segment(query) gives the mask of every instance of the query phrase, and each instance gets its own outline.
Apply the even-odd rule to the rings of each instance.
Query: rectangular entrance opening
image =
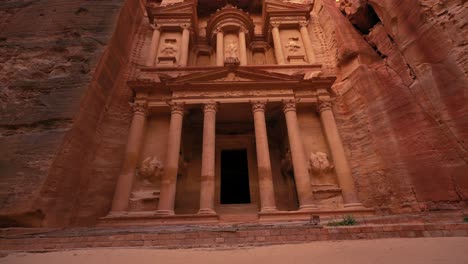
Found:
[[[247,149],[241,149],[239,150],[221,150],[221,204],[247,204],[251,203],[249,183],[247,151]]]

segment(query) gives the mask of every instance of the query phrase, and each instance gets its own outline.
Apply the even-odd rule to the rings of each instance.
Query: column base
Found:
[[[260,213],[273,213],[278,212],[278,209],[275,207],[263,207],[262,209],[261,207]]]
[[[155,214],[155,215],[160,216],[170,216],[175,215],[174,211],[172,210],[157,210]]]
[[[364,209],[366,208],[362,205],[364,204],[358,203],[347,203],[349,204],[344,204],[343,206],[344,208],[355,209]]]
[[[299,211],[303,212],[306,211],[311,211],[318,210],[318,206],[313,204],[309,204],[311,205],[302,205],[299,207]]]
[[[209,208],[203,208],[205,209],[200,209],[198,212],[199,215],[217,215],[217,214],[213,209]]]
[[[111,211],[111,213],[110,211],[106,217],[111,217],[109,218],[116,217],[121,217],[126,216],[130,213],[127,211]]]

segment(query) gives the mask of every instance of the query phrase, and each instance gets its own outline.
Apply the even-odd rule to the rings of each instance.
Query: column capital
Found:
[[[212,112],[216,113],[218,109],[218,103],[216,102],[206,102],[208,103],[204,103],[203,108],[204,113],[211,112]]]
[[[132,102],[134,103],[130,103],[130,107],[131,106],[134,113],[134,115],[141,115],[146,116],[148,112],[148,106],[146,102]]]
[[[221,27],[217,27],[213,32],[216,34],[220,33],[224,34],[224,32],[222,28]]]
[[[297,100],[293,99],[289,99],[291,100],[283,100],[283,112],[286,113],[292,111],[296,112],[296,104]]]
[[[157,30],[160,31],[161,29],[161,25],[154,23],[150,25],[153,30]]]
[[[241,33],[248,34],[249,30],[246,28],[242,26],[241,28],[240,26],[239,33],[240,33],[243,32]]]
[[[259,100],[257,101],[251,101],[252,108],[252,112],[265,112],[267,101],[268,100]]]
[[[317,109],[319,113],[329,110],[332,111],[333,108],[332,101],[319,101],[317,105]]]
[[[302,27],[307,27],[309,23],[309,21],[299,21],[299,26]]]
[[[190,30],[191,29],[191,25],[187,23],[183,23],[179,25],[183,30]]]
[[[270,22],[270,26],[273,28],[280,28],[278,27],[282,24],[279,22]]]
[[[169,107],[170,105],[171,110],[171,114],[177,114],[184,115],[184,109],[185,103],[183,102],[168,102]]]

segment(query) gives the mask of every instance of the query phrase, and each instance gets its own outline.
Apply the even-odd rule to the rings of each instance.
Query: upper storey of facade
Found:
[[[146,66],[160,68],[194,66],[202,67],[211,66],[223,66],[227,63],[246,65],[314,65],[321,64],[316,55],[318,47],[313,40],[314,31],[310,25],[310,13],[313,7],[313,1],[303,0],[274,0],[236,1],[222,0],[218,1],[206,0],[147,0],[147,7],[148,22],[154,30],[146,42],[147,49],[143,54]]]

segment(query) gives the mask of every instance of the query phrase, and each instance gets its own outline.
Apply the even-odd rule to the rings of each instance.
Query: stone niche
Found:
[[[142,145],[143,146],[138,167],[137,168],[135,180],[129,202],[129,207],[130,211],[155,211],[158,205],[159,199],[161,177],[163,173],[167,146],[167,132],[169,128],[169,122],[170,118],[169,114],[159,114],[149,118],[144,139]]]
[[[289,64],[306,64],[306,55],[302,38],[299,29],[281,29],[280,34],[282,46],[283,53],[285,58]]]
[[[311,179],[312,189],[314,193],[314,196],[320,205],[331,208],[338,208],[341,203],[342,205],[341,190],[338,185],[333,164],[331,157],[331,153],[327,144],[319,116],[315,111],[311,111],[310,107],[300,107],[298,113],[298,120],[300,125],[301,133],[308,164],[309,172]]]
[[[230,32],[224,35],[224,58],[225,62],[228,58],[239,58],[239,53],[240,49],[238,36],[235,32]]]
[[[161,38],[158,50],[157,61],[157,65],[162,66],[174,66],[179,64],[180,55],[181,49],[181,32],[163,32]]]

